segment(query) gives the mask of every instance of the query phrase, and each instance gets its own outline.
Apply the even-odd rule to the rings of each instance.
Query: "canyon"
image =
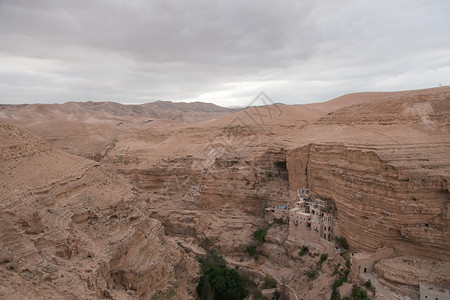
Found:
[[[246,252],[256,230],[267,226],[264,209],[282,204],[294,205],[297,200],[297,189],[308,188],[317,196],[333,203],[338,213],[339,234],[347,240],[352,253],[373,252],[382,247],[393,248],[396,257],[376,262],[374,270],[381,282],[393,289],[417,291],[419,282],[450,287],[450,199],[449,195],[450,153],[450,86],[432,89],[386,93],[360,93],[345,95],[327,102],[293,106],[276,104],[238,109],[227,109],[208,104],[160,102],[133,106],[110,103],[78,103],[0,106],[1,169],[0,298],[95,298],[196,299],[195,289],[201,271],[193,251],[185,251],[190,246],[217,249],[230,263],[253,272],[256,281],[269,274],[291,289],[290,296],[306,299],[329,299],[334,279],[332,273],[340,261],[332,257],[324,264],[318,277],[312,280],[303,274],[317,262],[320,251],[312,249],[309,256],[299,257],[301,246],[288,238],[286,223],[269,227],[265,243],[258,248],[259,260],[253,260]],[[341,286],[341,295],[350,294],[351,284]],[[429,266],[437,266],[439,274],[433,277]]]

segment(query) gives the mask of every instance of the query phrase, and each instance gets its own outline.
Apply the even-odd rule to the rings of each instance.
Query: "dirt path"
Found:
[[[402,299],[404,298],[400,298],[391,291],[387,290],[383,285],[381,285],[376,277],[374,277],[372,273],[365,273],[361,274],[364,279],[368,280],[372,283],[375,288],[376,292],[384,297],[389,300],[395,300]]]

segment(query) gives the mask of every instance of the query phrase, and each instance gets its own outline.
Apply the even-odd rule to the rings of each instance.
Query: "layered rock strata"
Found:
[[[198,269],[196,260],[175,244],[166,239],[160,222],[149,218],[146,205],[139,200],[132,186],[123,182],[117,176],[107,173],[96,163],[54,149],[45,142],[10,126],[0,123],[1,154],[0,167],[1,188],[0,215],[0,298],[78,299],[83,298],[148,298],[155,294],[175,294],[184,299],[193,298]]]

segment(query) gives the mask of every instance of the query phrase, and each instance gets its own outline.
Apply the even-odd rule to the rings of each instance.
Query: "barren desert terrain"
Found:
[[[229,109],[206,103],[175,103],[162,101],[140,105],[125,105],[109,102],[78,102],[0,106],[0,299],[197,299],[196,289],[201,272],[197,257],[213,247],[226,258],[229,267],[247,273],[257,289],[266,275],[276,278],[283,295],[291,299],[330,299],[333,282],[350,267],[340,253],[331,251],[314,276],[306,276],[307,271],[315,268],[320,255],[326,251],[307,240],[292,239],[290,222],[268,222],[267,209],[281,205],[296,206],[298,189],[308,188],[315,197],[327,200],[336,212],[334,236],[345,238],[349,246],[348,255],[359,253],[374,253],[382,247],[393,249],[393,256],[375,261],[372,273],[388,290],[417,298],[420,283],[449,288],[450,284],[450,87],[386,93],[360,93],[345,95],[327,102],[303,105],[276,104],[239,109]],[[254,243],[254,232],[262,228],[268,229],[263,243],[256,246],[258,258],[248,255],[248,247]],[[341,297],[351,296],[351,283],[358,283],[358,275],[350,273],[348,281],[339,288]],[[310,252],[302,257],[299,253],[306,244]],[[378,292],[374,297],[387,298]]]

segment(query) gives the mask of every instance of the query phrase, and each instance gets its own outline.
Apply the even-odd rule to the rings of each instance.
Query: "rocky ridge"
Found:
[[[184,299],[193,297],[198,269],[197,262],[174,243],[167,240],[160,222],[148,217],[147,208],[138,198],[132,186],[124,182],[116,176],[104,171],[97,163],[68,154],[53,148],[45,141],[0,122],[1,150],[2,156],[0,172],[2,193],[0,205],[2,225],[0,229],[0,297],[5,298],[39,298],[43,299],[116,298],[129,299],[149,297],[158,293],[164,294],[173,293]]]

